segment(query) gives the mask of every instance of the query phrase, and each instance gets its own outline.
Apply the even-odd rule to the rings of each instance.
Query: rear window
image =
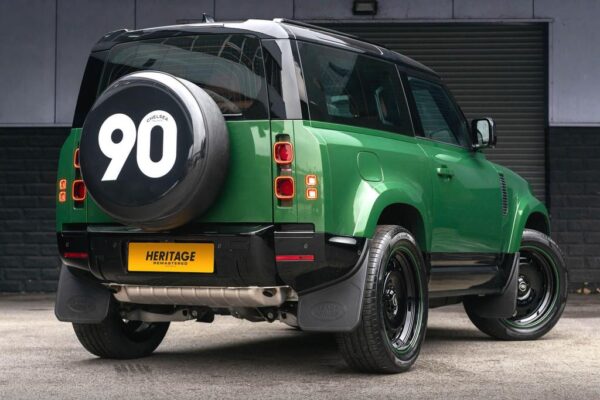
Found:
[[[268,119],[268,106],[263,57],[259,40],[253,36],[234,34],[204,34],[202,35],[182,36],[144,40],[117,45],[110,50],[102,74],[98,94],[113,82],[123,76],[137,71],[150,70],[165,72],[190,81],[202,88],[210,95],[226,116],[247,119]]]
[[[413,135],[410,117],[397,70],[394,64],[352,52],[299,41],[299,47],[309,104],[310,120],[324,121],[395,132],[408,135]]]

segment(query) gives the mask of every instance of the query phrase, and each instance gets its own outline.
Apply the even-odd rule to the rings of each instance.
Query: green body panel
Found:
[[[433,177],[433,199],[431,233],[432,238],[431,251],[438,253],[463,252],[498,253],[502,250],[506,218],[502,214],[502,199],[499,174],[494,165],[487,160],[482,152],[475,152],[463,147],[438,142],[419,137],[418,143],[428,155],[428,163],[423,166]]]
[[[533,195],[530,187],[527,181],[509,169],[501,166],[495,166],[504,173],[508,190],[509,208],[509,222],[505,234],[506,242],[504,251],[508,253],[513,253],[519,251],[522,237],[527,221],[531,215],[537,213],[543,216],[548,227],[550,227],[550,222],[546,206]]]
[[[81,129],[72,129],[61,149],[59,159],[57,175],[56,214],[56,231],[63,231],[63,223],[85,223],[87,220],[86,211],[89,207],[88,206],[89,201],[86,200],[84,207],[79,208],[75,208],[71,199],[72,191],[72,183],[76,178],[76,172],[73,165],[74,151],[78,146]],[[66,191],[67,201],[63,203],[59,202],[58,195],[59,195],[58,182],[62,179],[67,179],[67,187]]]
[[[259,121],[227,121],[230,140],[230,153],[229,170],[225,184],[219,196],[212,207],[198,219],[198,222],[213,223],[271,223],[273,219],[272,199],[273,195],[271,170],[272,166],[270,124],[269,120]],[[93,200],[88,197],[84,208],[75,209],[70,200],[70,187],[69,186],[67,203],[57,203],[56,228],[62,232],[64,223],[86,223],[90,224],[113,223],[115,222],[99,208]],[[61,150],[58,174],[58,179],[67,178],[69,183],[74,179],[75,172],[72,163],[74,150],[78,145],[81,129],[73,129]]]
[[[382,131],[329,123],[298,120],[275,120],[271,121],[227,121],[231,142],[230,168],[225,186],[214,206],[196,221],[212,223],[306,223],[314,225],[315,231],[347,236],[372,237],[382,212],[389,206],[400,204],[411,206],[419,212],[424,226],[424,237],[419,241],[423,251],[430,252],[468,253],[513,253],[518,251],[523,230],[530,215],[540,213],[548,222],[548,214],[544,205],[533,196],[526,181],[511,171],[488,161],[483,153],[419,138]],[[294,159],[289,173],[296,181],[296,195],[293,202],[281,202],[273,194],[273,180],[280,168],[272,161],[272,147],[279,134],[288,135],[294,146]],[[81,223],[96,224],[113,222],[89,197],[84,208],[75,209],[70,201],[57,204],[57,230],[62,231],[64,223]],[[61,150],[58,179],[65,178],[71,183],[76,176],[72,164],[73,151],[78,145],[80,129],[73,129]],[[318,200],[307,200],[305,177],[311,173],[317,176]],[[503,216],[499,172],[505,174],[508,196],[508,214]],[[438,174],[438,167],[453,174],[451,179]]]
[[[306,174],[317,174],[319,181],[319,201],[306,200],[304,195],[298,197],[298,222],[314,222],[316,229],[339,235],[371,237],[375,230],[379,216],[386,206],[399,203],[412,205],[419,210],[426,225],[430,223],[431,197],[431,179],[422,165],[427,162],[427,156],[417,144],[415,138],[388,132],[321,122],[296,121],[294,130],[296,150],[296,173],[302,184]],[[366,151],[370,154],[365,157],[358,154]],[[382,176],[380,180],[377,171],[378,167]],[[424,245],[428,248],[429,238]],[[362,175],[367,175],[368,181]]]

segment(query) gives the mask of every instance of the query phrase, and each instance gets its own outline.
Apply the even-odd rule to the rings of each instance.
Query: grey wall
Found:
[[[550,21],[550,61],[549,116],[551,125],[600,125],[600,80],[596,77],[600,68],[600,30],[597,23],[600,18],[600,0],[379,0],[379,13],[374,17],[355,17],[351,13],[352,0],[3,0],[0,6],[0,126],[69,125],[86,58],[93,43],[104,33],[120,28],[140,28],[174,23],[181,19],[199,19],[204,11],[219,20],[284,17],[306,20],[382,20],[409,21],[522,20],[541,19]]]

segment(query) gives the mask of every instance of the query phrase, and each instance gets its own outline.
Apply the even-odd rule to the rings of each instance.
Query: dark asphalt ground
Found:
[[[87,353],[79,344],[69,324],[61,323],[54,319],[52,296],[36,295],[0,295],[0,399],[177,399],[181,398],[208,399],[238,398],[243,399],[354,399],[377,398],[411,399],[600,399],[600,296],[571,296],[562,320],[545,338],[534,342],[500,342],[489,339],[472,326],[460,306],[432,310],[426,339],[419,360],[410,372],[397,375],[363,375],[349,370],[338,355],[333,336],[298,332],[280,323],[253,323],[220,316],[210,325],[194,322],[174,323],[163,343],[151,358],[129,361],[100,360]]]

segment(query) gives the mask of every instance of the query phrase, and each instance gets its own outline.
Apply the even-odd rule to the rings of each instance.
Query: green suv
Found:
[[[488,162],[482,150],[496,144],[495,125],[489,117],[468,122],[448,90],[434,71],[404,56],[352,36],[293,21],[279,19],[224,23],[206,23],[107,33],[95,46],[88,60],[76,108],[72,130],[61,151],[58,171],[56,228],[62,266],[55,312],[60,321],[72,322],[80,344],[98,357],[126,359],[149,355],[158,347],[172,321],[212,322],[216,313],[254,321],[279,321],[303,331],[335,332],[342,355],[351,367],[365,372],[404,372],[415,362],[424,339],[429,308],[462,302],[470,319],[483,333],[504,340],[533,340],[547,333],[560,318],[567,298],[567,270],[559,249],[549,236],[548,210],[532,194],[527,182],[507,168]]]

